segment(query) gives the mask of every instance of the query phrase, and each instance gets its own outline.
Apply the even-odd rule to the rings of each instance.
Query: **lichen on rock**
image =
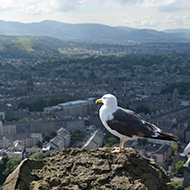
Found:
[[[88,190],[103,189],[128,190],[126,189],[135,190],[144,190],[148,189],[153,190],[174,190],[174,187],[170,184],[170,179],[163,168],[162,168],[151,159],[147,159],[141,156],[133,149],[124,149],[121,153],[115,154],[111,154],[111,148],[103,148],[88,150],[90,149],[73,149],[69,148],[52,154],[50,157],[40,160],[27,159],[22,162],[13,173],[9,175],[2,188],[2,190],[10,189],[35,190],[40,189],[47,190],[51,189],[58,190],[81,189]]]

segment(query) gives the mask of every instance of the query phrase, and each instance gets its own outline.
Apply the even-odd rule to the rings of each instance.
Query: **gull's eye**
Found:
[[[105,99],[105,97],[102,98]]]

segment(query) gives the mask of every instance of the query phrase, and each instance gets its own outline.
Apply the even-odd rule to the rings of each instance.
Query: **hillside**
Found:
[[[55,57],[57,57],[61,55],[61,53],[57,50],[47,45],[40,43],[29,41],[24,41],[22,42],[15,42],[5,43],[0,43],[0,57],[5,58],[19,58],[34,59],[38,58],[39,59],[45,59]],[[1,42],[1,39],[0,41]]]
[[[170,33],[181,33],[190,34],[190,29],[166,29],[168,30],[163,30],[163,32]]]
[[[54,21],[50,21],[48,20],[37,23],[31,23],[27,24],[18,22],[7,22],[0,20],[0,35],[14,35],[21,36],[19,35],[41,36],[47,36],[56,38],[64,40],[87,41],[92,42],[121,43],[125,43],[130,41],[139,42],[164,42],[169,41],[167,42],[175,41],[173,42],[185,41],[190,40],[190,35],[183,33],[170,33],[160,32],[155,30],[143,29],[135,29],[127,27],[111,27],[107,25],[97,24],[68,24],[60,22]]]
[[[69,190],[74,189],[80,189],[89,190],[102,189],[109,190],[107,189],[130,190],[144,189],[155,190],[174,190],[174,187],[171,185],[169,177],[163,169],[156,164],[153,160],[149,160],[140,156],[134,149],[125,149],[122,153],[116,154],[110,153],[112,148],[100,148],[92,150],[80,149],[68,149],[58,152],[52,154],[51,157],[41,160],[26,159],[17,167],[13,173],[9,175],[1,189],[2,190],[10,189],[27,190],[36,190],[41,189],[45,190],[54,189],[65,189]]]

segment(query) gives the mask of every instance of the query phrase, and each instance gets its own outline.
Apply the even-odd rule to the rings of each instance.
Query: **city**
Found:
[[[86,148],[98,148],[108,144],[103,126],[99,119],[98,112],[100,105],[95,105],[95,100],[104,94],[111,93],[117,97],[119,102],[119,106],[133,110],[138,112],[145,120],[155,124],[164,131],[178,136],[180,140],[175,151],[173,142],[159,141],[148,139],[144,145],[141,141],[126,142],[125,147],[132,147],[142,155],[148,158],[153,158],[157,163],[161,165],[168,171],[176,166],[179,161],[187,162],[188,150],[184,156],[184,151],[190,141],[190,96],[189,89],[182,88],[182,85],[187,87],[190,81],[189,52],[190,48],[189,43],[185,44],[179,44],[175,43],[167,44],[139,44],[127,46],[121,46],[114,46],[115,50],[111,49],[107,46],[100,50],[85,49],[61,49],[60,51],[74,52],[78,55],[54,60],[41,60],[7,59],[1,58],[0,67],[0,149],[1,157],[6,155],[10,158],[14,158],[18,157],[22,159],[26,158],[37,152],[54,152],[69,147],[80,146]],[[79,139],[71,145],[71,134],[78,130],[86,135],[86,140]],[[49,134],[56,131],[56,135],[48,142],[43,139],[45,134]],[[181,180],[188,186],[187,178],[190,174],[187,171]],[[53,99],[58,101],[57,103],[49,104]],[[35,146],[40,142],[44,144],[40,147]]]

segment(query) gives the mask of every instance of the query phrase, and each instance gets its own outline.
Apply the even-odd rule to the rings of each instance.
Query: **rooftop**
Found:
[[[61,103],[57,105],[60,107],[66,108],[71,107],[75,107],[83,105],[88,105],[91,103],[89,101],[85,100],[75,100],[77,101],[72,101],[64,103]]]

